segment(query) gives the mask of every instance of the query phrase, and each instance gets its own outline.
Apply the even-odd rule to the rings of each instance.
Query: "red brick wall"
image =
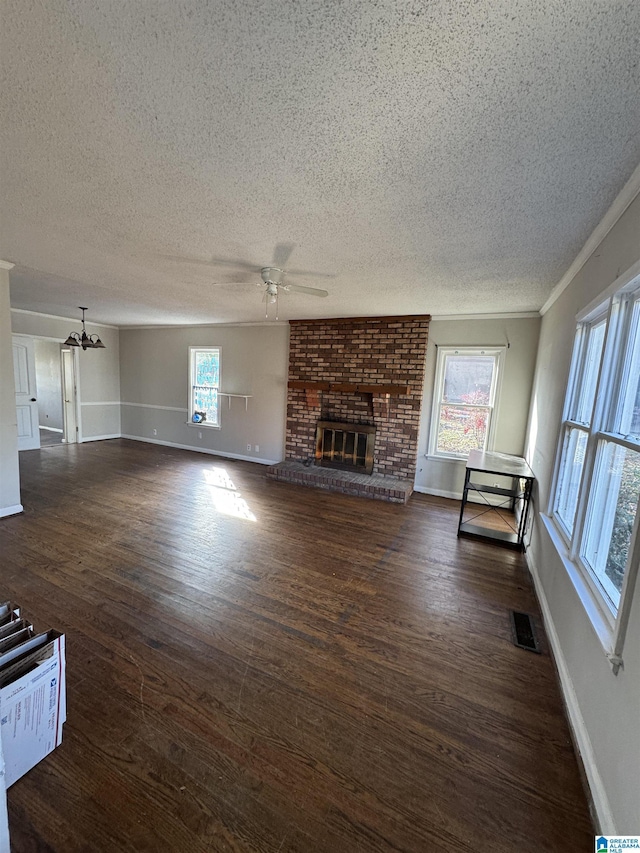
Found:
[[[382,317],[297,321],[290,321],[289,380],[334,382],[408,386],[409,394],[402,395],[349,394],[331,391],[310,392],[293,389],[288,390],[286,458],[304,461],[314,455],[316,422],[324,419],[376,425],[374,473],[414,479],[416,463],[418,431],[423,387],[429,316],[406,317]]]

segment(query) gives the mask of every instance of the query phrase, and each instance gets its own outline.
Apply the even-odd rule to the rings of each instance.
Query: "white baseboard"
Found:
[[[20,504],[16,504],[16,505],[0,508],[0,518],[9,516],[17,514],[23,512],[23,506]]]
[[[461,500],[462,494],[448,491],[435,489],[423,486],[414,485],[414,491],[420,493],[435,496],[447,498],[459,501]]]
[[[123,434],[121,438],[148,443],[212,455],[224,458],[228,458],[236,460],[252,462],[265,465],[273,465],[283,460],[274,460],[261,458],[228,452],[223,452],[207,448],[196,447],[189,445],[152,438]]]
[[[115,439],[123,437],[119,432],[115,434],[111,434],[95,436],[90,436],[84,437],[84,436],[80,439],[79,443],[86,443],[96,441]]]
[[[57,433],[63,433],[63,429],[50,427],[49,426],[39,425],[39,429]]]
[[[433,489],[428,487],[414,485],[414,491],[423,494],[451,499],[460,502],[462,498],[462,493],[455,492],[444,490]],[[467,504],[481,505],[500,506],[505,503],[505,498],[502,498],[486,495],[484,499],[474,500],[470,493]]]
[[[545,630],[556,662],[562,693],[574,739],[580,754],[585,771],[597,822],[597,832],[606,835],[616,835],[615,821],[601,776],[598,770],[595,756],[587,728],[582,715],[566,660],[564,656],[546,595],[530,548],[525,556],[542,612]]]

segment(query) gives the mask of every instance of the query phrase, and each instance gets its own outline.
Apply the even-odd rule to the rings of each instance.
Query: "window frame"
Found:
[[[617,607],[607,592],[607,584],[600,579],[586,556],[591,537],[597,536],[597,529],[590,528],[591,519],[603,518],[603,513],[614,513],[620,490],[598,496],[599,483],[606,477],[605,466],[606,454],[619,447],[640,453],[640,436],[624,435],[614,430],[621,420],[625,390],[625,381],[630,375],[629,364],[633,355],[631,347],[634,315],[640,313],[640,276],[635,272],[626,284],[611,292],[594,307],[590,306],[578,316],[571,363],[565,395],[565,402],[558,437],[552,487],[546,512],[560,541],[560,552],[615,674],[623,664],[622,652],[640,560],[640,491],[628,548],[623,581]],[[567,438],[572,427],[588,433],[572,528],[568,530],[558,511],[558,506]],[[590,423],[579,422],[575,417],[580,396],[590,332],[604,320],[606,326],[596,381]]]
[[[478,405],[468,404],[470,408],[484,408],[488,410],[488,420],[484,450],[493,450],[494,446],[501,385],[504,368],[504,361],[506,346],[454,346],[450,345],[442,346],[436,345],[436,365],[430,424],[429,437],[427,456],[438,460],[466,461],[468,453],[447,453],[437,450],[437,444],[445,378],[446,359],[448,355],[481,356],[492,356],[494,360],[494,370],[490,395],[490,401],[488,405]]]
[[[602,305],[577,324],[571,363],[560,429],[554,480],[549,509],[549,513],[554,519],[563,540],[570,550],[572,560],[576,556],[573,544],[574,534],[581,519],[580,513],[583,478],[590,474],[588,468],[593,456],[590,452],[592,445],[593,427],[598,411],[598,397],[597,390],[601,380],[601,372],[607,345],[610,311],[606,310],[606,305]],[[575,429],[587,435],[584,466],[578,487],[578,493],[571,531],[567,528],[565,521],[556,510],[559,499],[559,489],[565,445],[570,429]],[[585,366],[591,331],[603,322],[605,323],[605,336],[597,372],[594,399],[590,418],[588,422],[579,420],[573,416],[579,404],[580,392],[580,380]]]
[[[213,429],[221,429],[221,407],[220,405],[222,369],[222,348],[219,346],[189,346],[188,351],[188,420],[186,424],[200,428]],[[216,386],[217,394],[217,419],[215,423],[206,420],[198,423],[193,423],[193,415],[196,410],[194,402],[195,394],[195,355],[199,352],[205,352],[209,353],[217,350],[218,356],[218,385]]]

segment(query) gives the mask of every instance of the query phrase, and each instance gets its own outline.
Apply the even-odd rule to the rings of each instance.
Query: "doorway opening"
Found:
[[[49,446],[63,443],[65,438],[64,429],[63,397],[61,357],[61,347],[60,342],[34,338],[35,367],[37,394],[37,404],[38,424],[41,446]]]

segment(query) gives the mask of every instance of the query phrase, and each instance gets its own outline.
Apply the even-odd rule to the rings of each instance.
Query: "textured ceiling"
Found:
[[[640,3],[630,0],[420,0],[351,0],[344,2],[257,0],[0,0],[1,110],[0,258],[12,261],[12,305],[67,316],[84,303],[92,320],[119,324],[259,321],[265,315],[255,275],[224,259],[262,266],[271,263],[276,244],[294,243],[290,266],[336,274],[334,279],[296,278],[297,283],[329,289],[328,299],[291,294],[280,300],[280,318],[383,314],[524,311],[539,309],[640,160]]]

